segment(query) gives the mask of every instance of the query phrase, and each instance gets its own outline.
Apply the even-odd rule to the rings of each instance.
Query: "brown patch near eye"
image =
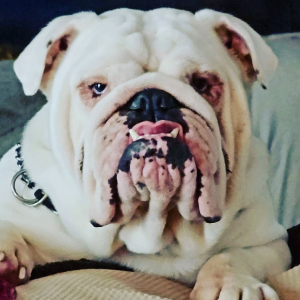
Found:
[[[106,89],[104,93],[99,96],[94,94],[91,88],[92,85],[97,82],[101,83],[106,84],[107,80],[105,77],[101,76],[94,76],[92,77],[87,79],[80,83],[77,87],[79,91],[81,99],[84,105],[88,107],[94,107],[96,103],[102,99],[105,95],[108,90],[108,86]]]
[[[244,39],[237,33],[229,28],[224,24],[222,24],[214,28],[217,33],[225,47],[227,48],[229,52],[242,68],[244,76],[246,80],[251,82],[255,80],[259,71],[254,69],[251,54],[249,49]]]
[[[218,112],[221,108],[222,104],[223,90],[223,83],[218,75],[214,73],[208,72],[194,72],[190,78],[190,83],[197,92],[206,99],[213,108]]]

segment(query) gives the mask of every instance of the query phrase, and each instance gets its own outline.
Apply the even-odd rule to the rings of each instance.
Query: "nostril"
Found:
[[[130,106],[130,109],[133,110],[145,110],[147,106],[147,100],[143,95],[139,95],[132,103]]]
[[[91,225],[92,225],[97,228],[98,227],[102,227],[102,225],[98,224],[96,221],[92,220],[90,221]]]
[[[217,216],[213,217],[204,217],[204,221],[207,223],[215,223],[220,221],[221,220],[221,216]]]
[[[165,95],[167,96],[161,96],[160,99],[160,103],[159,101],[160,108],[165,110],[174,108],[179,107],[179,104],[177,100],[173,97],[169,95]]]
[[[164,109],[168,109],[170,106],[170,101],[168,100],[164,97],[159,97],[158,102],[158,106],[159,104],[160,108]]]

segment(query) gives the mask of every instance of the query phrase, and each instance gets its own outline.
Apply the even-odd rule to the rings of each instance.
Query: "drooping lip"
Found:
[[[183,129],[182,127],[179,123],[165,120],[161,120],[155,123],[148,121],[144,121],[137,124],[133,127],[132,126],[132,130],[140,136],[140,137],[150,135],[160,135],[164,134],[166,135],[171,134],[171,133],[174,129],[178,129],[178,133],[177,138],[181,140],[182,141],[184,141]],[[129,143],[130,143],[134,142],[131,136],[129,136]]]

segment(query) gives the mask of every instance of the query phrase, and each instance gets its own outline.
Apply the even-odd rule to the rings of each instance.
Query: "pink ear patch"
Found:
[[[54,63],[57,59],[58,58],[60,53],[66,51],[68,47],[69,43],[70,36],[71,35],[67,34],[56,40],[55,42],[49,41],[47,45],[45,46],[49,47],[49,49],[46,58],[45,64],[45,68],[44,73],[49,72],[52,68]]]
[[[254,69],[251,54],[246,42],[240,35],[231,29],[226,26],[225,24],[221,24],[215,28],[215,30],[224,45],[241,67],[244,75],[245,79],[251,82],[255,80],[259,71]]]

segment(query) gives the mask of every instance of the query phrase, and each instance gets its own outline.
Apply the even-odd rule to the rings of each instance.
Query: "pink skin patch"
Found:
[[[92,194],[90,206],[90,218],[103,226],[109,224],[112,220],[116,213],[116,206],[119,200],[119,196],[116,193],[115,187],[116,183],[115,177],[119,161],[124,151],[128,145],[128,127],[122,123],[126,122],[126,117],[120,117],[119,114],[114,114],[106,123],[98,128],[95,134],[93,145],[94,152],[92,158],[92,169],[94,177],[96,181],[96,186],[92,187]]]
[[[201,173],[202,173],[201,182],[200,194],[198,198],[200,213],[203,217],[208,218],[221,217],[223,208],[222,193],[219,182],[219,168],[220,164],[219,160],[217,139],[209,127],[204,119],[187,109],[182,109],[184,115],[184,119],[189,123],[189,131],[185,136],[185,141],[191,152]]]
[[[178,201],[177,203],[179,212],[185,220],[200,220],[201,218],[197,203],[195,200],[195,194],[197,186],[197,166],[193,157],[192,161],[188,160],[185,163],[180,191],[178,195]]]

